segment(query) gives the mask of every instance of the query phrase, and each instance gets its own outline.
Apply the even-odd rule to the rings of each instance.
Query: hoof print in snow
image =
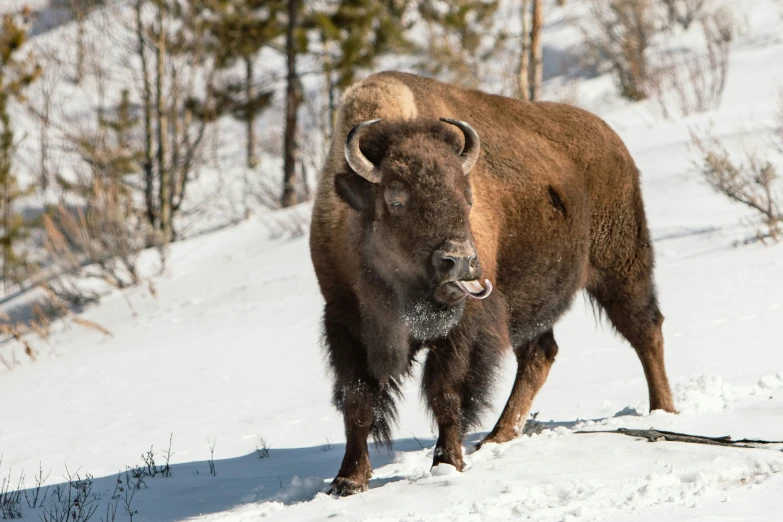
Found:
[[[336,477],[329,488],[328,494],[333,496],[344,497],[365,491],[369,488],[367,484],[358,484],[351,480],[343,477]]]

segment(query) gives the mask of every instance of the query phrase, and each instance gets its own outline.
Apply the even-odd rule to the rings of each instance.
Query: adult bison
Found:
[[[504,442],[517,435],[558,351],[551,328],[583,287],[639,355],[648,384],[650,408],[675,411],[664,367],[662,324],[652,277],[653,257],[635,164],[618,136],[598,117],[577,108],[555,103],[531,103],[482,93],[399,72],[374,74],[349,89],[343,97],[333,143],[323,170],[313,211],[310,241],[312,259],[325,301],[324,320],[325,344],[334,378],[334,405],[343,412],[347,443],[343,462],[331,491],[342,496],[367,489],[371,471],[367,442],[369,434],[388,443],[401,379],[409,374],[416,352],[428,347],[422,389],[439,429],[433,465],[450,464],[463,470],[461,441],[489,403],[488,391],[503,350],[513,347],[518,363],[516,380],[505,410],[485,442]]]

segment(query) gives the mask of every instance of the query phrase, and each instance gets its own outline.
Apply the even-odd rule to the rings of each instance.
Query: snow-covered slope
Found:
[[[555,329],[561,353],[534,407],[544,431],[501,446],[490,445],[466,457],[470,470],[454,475],[431,472],[433,429],[419,401],[417,376],[407,382],[393,452],[375,448],[371,455],[375,472],[368,493],[337,500],[324,494],[343,456],[343,422],[330,405],[330,383],[319,346],[321,299],[310,263],[306,237],[270,240],[268,223],[287,218],[282,213],[255,217],[236,226],[173,245],[166,273],[154,280],[155,296],[143,287],[112,295],[83,314],[113,334],[61,326],[47,346],[36,340],[40,358],[8,372],[0,368],[0,453],[3,457],[0,475],[16,481],[23,470],[29,487],[40,462],[52,485],[62,481],[66,469],[94,474],[99,518],[112,501],[118,471],[141,464],[141,454],[153,446],[159,464],[172,434],[173,476],[149,478],[132,499],[133,521],[173,521],[196,516],[208,520],[430,520],[779,520],[783,509],[783,446],[749,449],[643,442],[617,434],[576,434],[580,429],[654,428],[708,435],[783,441],[783,246],[731,246],[754,231],[741,223],[748,212],[711,192],[691,171],[687,129],[714,123],[717,134],[736,150],[755,147],[783,166],[769,145],[779,83],[783,83],[783,24],[773,3],[756,1],[747,32],[734,43],[724,104],[714,112],[662,123],[643,104],[599,103],[601,116],[620,131],[642,170],[645,201],[657,255],[657,280],[663,314],[668,366],[680,415],[647,414],[646,383],[635,354],[579,300]],[[495,394],[495,411],[485,419],[484,430],[491,428],[511,386],[514,370],[510,356]],[[581,85],[586,100],[607,85],[605,77]],[[268,458],[259,459],[255,450],[261,436],[269,446]],[[210,444],[214,449],[216,476],[209,475]],[[41,511],[24,508],[24,519],[36,520]],[[128,520],[121,496],[116,520]],[[288,211],[306,216],[310,209],[305,205]],[[467,439],[467,447],[482,436],[478,432]],[[4,353],[19,349],[5,344]]]

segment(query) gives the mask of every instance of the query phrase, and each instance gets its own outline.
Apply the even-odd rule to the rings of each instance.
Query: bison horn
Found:
[[[463,121],[446,118],[440,118],[440,121],[456,126],[463,132],[465,144],[460,157],[462,161],[462,168],[465,175],[469,174],[479,157],[480,149],[480,139],[478,133],[467,123]]]
[[[353,127],[347,135],[344,147],[344,152],[345,158],[352,170],[367,180],[373,183],[380,183],[381,179],[380,173],[374,164],[364,156],[360,149],[360,144],[359,135],[364,128],[380,121],[380,119],[376,119],[362,122]]]

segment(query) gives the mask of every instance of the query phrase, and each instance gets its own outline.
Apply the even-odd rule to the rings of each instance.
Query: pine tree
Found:
[[[242,81],[227,82],[215,90],[215,95],[219,102],[218,111],[223,112],[230,112],[236,119],[246,124],[246,158],[248,167],[254,167],[258,161],[255,145],[255,132],[254,125],[257,118],[271,103],[274,92],[270,90],[260,91],[256,88],[255,64],[258,53],[273,40],[283,34],[284,26],[282,19],[285,5],[281,0],[205,0],[205,7],[213,12],[205,27],[212,40],[211,44],[217,67],[224,69],[233,67],[237,62],[243,63],[244,77]]]
[[[489,33],[493,23],[493,17],[499,6],[499,0],[456,0],[452,2],[444,3],[433,0],[424,0],[418,4],[418,11],[428,30],[429,42],[421,51],[426,53],[426,58],[420,62],[419,67],[427,73],[439,76],[446,75],[448,80],[466,86],[476,88],[481,84],[481,65],[495,50],[497,46],[485,47],[485,36]]]
[[[326,83],[329,111],[330,132],[333,130],[337,99],[342,91],[354,82],[358,71],[373,68],[380,56],[391,51],[411,50],[412,45],[406,38],[405,31],[408,27],[401,22],[409,4],[408,0],[393,0],[386,2],[379,2],[372,0],[339,0],[328,3],[318,10],[312,10],[306,14],[305,27],[316,29],[322,49],[320,55]]]
[[[7,105],[12,98],[22,98],[24,89],[32,83],[40,74],[40,69],[29,56],[24,59],[17,58],[17,54],[26,41],[28,36],[25,20],[13,15],[4,15],[2,21],[2,26],[0,34],[0,189],[2,198],[0,202],[0,220],[3,269],[2,278],[6,290],[15,278],[13,272],[22,262],[14,248],[17,242],[26,235],[25,224],[20,213],[14,211],[15,202],[24,192],[19,189],[13,166],[13,159],[15,148],[14,133]]]
[[[85,62],[87,41],[86,34],[86,28],[87,18],[91,10],[103,4],[105,0],[59,0],[55,5],[60,4],[76,22],[76,38],[75,43],[76,47],[75,66],[74,76],[73,80],[77,85],[80,84],[85,74]]]
[[[131,112],[130,92],[124,88],[117,106],[107,115],[103,114],[99,116],[97,133],[89,132],[73,138],[81,157],[90,168],[94,176],[100,177],[103,183],[115,183],[122,186],[125,176],[136,174],[141,170],[139,166],[143,159],[143,151],[131,143],[130,134],[138,126],[140,119]],[[77,187],[72,184],[67,184],[69,189],[77,189],[82,192],[90,192],[92,187]]]

